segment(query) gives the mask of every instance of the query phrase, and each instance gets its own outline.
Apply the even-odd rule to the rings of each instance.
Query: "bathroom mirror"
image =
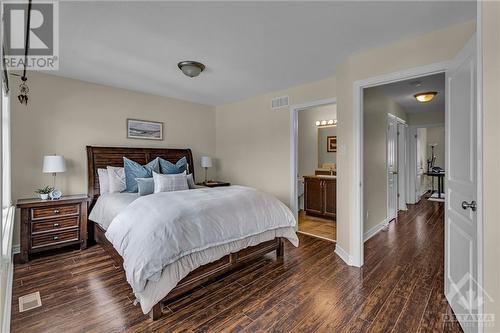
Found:
[[[318,133],[318,169],[335,169],[337,149],[337,126],[330,126],[328,127],[318,127],[317,131]]]

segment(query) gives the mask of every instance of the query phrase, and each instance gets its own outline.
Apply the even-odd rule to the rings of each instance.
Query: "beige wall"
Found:
[[[40,186],[52,183],[51,176],[41,173],[43,155],[56,153],[64,156],[67,162],[67,172],[57,176],[58,186],[66,194],[87,193],[87,166],[85,145],[154,147],[188,147],[193,150],[197,180],[204,176],[199,163],[201,155],[215,156],[215,108],[169,98],[150,95],[38,73],[29,73],[30,101],[27,107],[12,102],[12,163],[15,167],[12,171],[12,188],[13,200],[34,196],[33,191]],[[164,122],[164,141],[159,141],[130,139],[126,138],[126,118],[144,119]],[[19,240],[18,228],[16,228],[13,244],[18,244]]]
[[[499,263],[500,253],[500,248],[498,239],[500,234],[500,206],[499,202],[500,194],[500,178],[498,174],[500,167],[500,133],[499,129],[500,119],[500,36],[500,2],[493,1],[481,2],[483,17],[483,91],[483,179],[483,206],[484,210],[483,223],[484,284],[484,288],[492,300],[486,297],[486,302],[483,313],[495,315],[496,321],[495,326],[485,328],[486,332],[500,332],[500,267]]]
[[[326,105],[308,109],[298,112],[298,171],[299,177],[307,175],[313,175],[318,166],[320,158],[320,152],[324,152],[319,147],[319,135],[320,129],[314,124],[318,120],[336,119],[336,105]],[[325,145],[325,152],[326,150],[326,143]]]
[[[338,137],[339,145],[344,146],[345,154],[337,154],[337,168],[340,176],[337,181],[338,200],[337,205],[337,244],[350,253],[354,253],[356,244],[351,244],[350,235],[354,232],[353,217],[358,215],[355,205],[355,186],[359,186],[355,181],[354,173],[355,133],[353,97],[353,86],[354,82],[372,77],[452,59],[464,45],[475,31],[475,21],[471,21],[400,42],[387,46],[366,51],[349,57],[344,63],[336,68],[337,77]]]
[[[435,165],[445,169],[445,127],[427,127],[427,157],[429,160],[432,156],[432,150],[430,146],[432,144],[438,144],[434,149],[434,153],[436,156],[436,161]]]
[[[381,223],[385,222],[387,215],[387,125],[388,113],[392,114],[406,121],[407,117],[406,111],[397,103],[383,94],[379,87],[364,90],[363,110],[364,118],[363,139],[364,137],[364,160],[364,233]]]
[[[445,124],[445,113],[443,109],[443,111],[415,113],[409,113],[408,116],[408,125],[412,126],[417,125]]]
[[[286,95],[290,96],[290,104],[300,104],[311,101],[336,97],[336,85],[335,76],[327,79],[279,91],[257,96],[248,100],[216,107],[216,153],[219,164],[217,170],[219,178],[234,183],[255,187],[273,194],[288,205],[291,201],[290,166],[290,114],[289,107],[271,111],[270,104],[273,97]]]

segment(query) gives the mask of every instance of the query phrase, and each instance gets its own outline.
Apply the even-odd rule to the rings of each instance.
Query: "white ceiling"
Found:
[[[426,1],[422,2],[224,2],[128,2],[60,1],[60,71],[53,74],[107,85],[213,105],[218,105],[243,99],[263,93],[325,78],[334,74],[336,66],[352,53],[386,44],[475,18],[475,2]],[[191,79],[183,75],[177,67],[177,63],[184,60],[202,61],[208,68],[197,78]]]
[[[380,86],[381,91],[388,97],[402,106],[408,113],[437,112],[444,112],[445,108],[445,74],[442,73],[415,79],[407,80]],[[432,101],[425,103],[418,102],[414,97],[415,94],[429,91],[436,91],[438,93]],[[416,86],[417,81],[420,85]]]

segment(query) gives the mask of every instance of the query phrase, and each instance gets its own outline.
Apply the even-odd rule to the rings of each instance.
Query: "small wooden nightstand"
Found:
[[[17,207],[21,209],[21,250],[19,262],[23,263],[28,262],[30,254],[77,244],[84,250],[87,246],[87,207],[89,199],[86,195],[74,195],[70,196],[65,196],[58,200],[24,199],[18,200]]]
[[[197,183],[196,185],[208,187],[217,187],[230,186],[231,184],[227,182],[215,181],[209,181],[207,182]]]

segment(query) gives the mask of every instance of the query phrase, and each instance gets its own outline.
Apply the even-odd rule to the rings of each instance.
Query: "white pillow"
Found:
[[[117,167],[107,166],[108,177],[109,183],[109,192],[112,193],[117,193],[122,192],[126,190],[126,187],[125,172],[123,167]]]
[[[107,169],[105,169],[99,168],[98,171],[99,182],[100,192],[101,195],[109,192],[109,180],[108,173]]]
[[[185,190],[189,190],[187,179],[186,172],[179,174],[160,174],[153,171],[154,187],[154,193],[176,191]]]
[[[187,180],[189,189],[195,189],[197,188],[194,182],[193,174],[191,173],[187,175]]]

